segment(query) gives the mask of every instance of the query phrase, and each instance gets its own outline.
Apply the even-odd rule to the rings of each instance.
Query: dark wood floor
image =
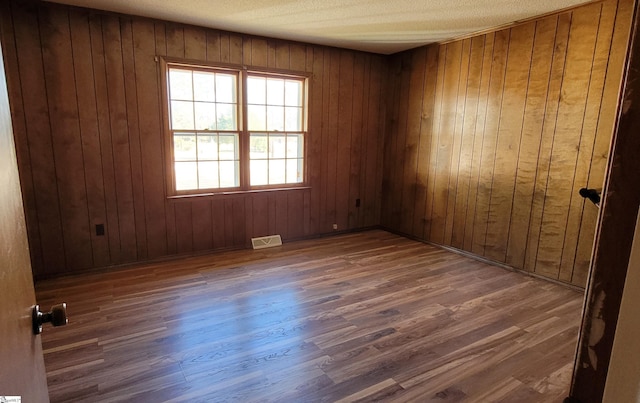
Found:
[[[68,302],[69,326],[57,328],[45,327],[42,337],[51,402],[87,401],[167,402],[230,401],[245,402],[448,401],[560,402],[568,389],[582,302],[581,292],[466,258],[450,252],[377,230],[289,244],[277,248],[229,252],[45,281],[36,285],[38,302],[45,308],[62,301]]]

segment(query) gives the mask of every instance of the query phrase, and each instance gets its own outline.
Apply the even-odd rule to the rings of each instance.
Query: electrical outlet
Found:
[[[105,229],[104,224],[96,224],[95,226],[96,232],[96,236],[104,236],[105,234]]]
[[[333,229],[336,230],[338,229],[338,225],[334,223],[333,225]]]

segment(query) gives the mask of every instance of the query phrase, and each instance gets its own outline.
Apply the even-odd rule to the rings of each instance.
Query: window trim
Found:
[[[162,108],[162,129],[164,152],[164,166],[166,178],[166,198],[171,199],[183,199],[193,197],[228,195],[269,191],[279,191],[309,188],[308,180],[309,176],[308,168],[309,124],[309,115],[310,103],[309,90],[311,73],[302,71],[240,65],[227,63],[209,62],[198,60],[158,56],[160,66],[159,70]],[[240,185],[236,187],[201,189],[175,190],[175,163],[173,145],[173,133],[170,126],[169,92],[169,67],[182,66],[193,70],[212,71],[226,71],[237,74],[237,114],[239,154],[239,177]],[[250,185],[250,132],[247,123],[247,95],[246,82],[247,78],[250,74],[266,77],[276,77],[300,79],[303,83],[303,131],[303,169],[302,182],[294,183],[284,183],[268,185]]]

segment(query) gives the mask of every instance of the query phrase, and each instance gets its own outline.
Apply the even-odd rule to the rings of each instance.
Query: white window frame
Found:
[[[304,72],[269,69],[257,69],[234,65],[220,64],[211,64],[199,61],[190,61],[161,57],[160,64],[163,117],[167,197],[182,197],[237,193],[267,190],[294,189],[307,187],[308,167],[308,98],[309,76]],[[198,133],[204,135],[211,132],[199,130],[173,130],[171,123],[171,114],[169,88],[169,71],[171,67],[201,71],[216,72],[230,74],[237,74],[237,86],[236,90],[237,98],[237,131],[212,131],[211,134],[238,132],[238,145],[239,185],[234,187],[220,187],[176,190],[176,162],[174,150],[174,134],[188,132]],[[285,132],[261,130],[252,133],[268,133],[283,136],[302,136],[302,160],[300,164],[302,175],[299,182],[256,185],[250,185],[250,139],[251,133],[248,129],[247,80],[250,76],[264,77],[289,80],[296,80],[302,82],[302,115],[301,130],[293,132]]]

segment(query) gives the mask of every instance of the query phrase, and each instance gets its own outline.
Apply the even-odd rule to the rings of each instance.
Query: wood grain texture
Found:
[[[3,396],[20,396],[26,401],[49,402],[45,369],[42,351],[41,338],[33,335],[31,312],[36,300],[29,258],[29,250],[16,154],[13,136],[13,129],[2,53],[0,53],[0,184],[3,190],[0,194],[0,291],[2,297],[2,308],[0,312],[0,354],[5,362],[0,369],[0,389]]]
[[[423,72],[433,84],[425,85],[421,97],[409,96],[408,91],[391,91],[386,130],[388,150],[385,161],[382,225],[394,231],[471,252],[508,265],[583,287],[586,280],[597,215],[594,206],[578,196],[581,187],[601,188],[613,126],[631,17],[629,1],[606,0],[527,22],[503,30],[427,48],[439,57],[436,65],[423,57],[425,49],[418,49],[391,56],[389,66],[398,66],[410,59],[409,74],[394,74],[389,88],[416,88],[415,79]],[[423,116],[431,116],[427,127],[410,124],[421,108]],[[418,164],[410,151],[420,143]]]
[[[67,327],[45,329],[43,345],[52,402],[133,400],[170,401],[375,401],[379,400],[401,402],[453,400],[485,401],[489,400],[559,402],[567,393],[582,300],[580,292],[385,232],[377,230],[290,243],[272,249],[223,252],[154,264],[139,264],[113,271],[64,277],[40,282],[37,287],[38,302],[47,305],[65,296],[71,322]]]
[[[571,396],[582,402],[591,403],[602,401],[611,359],[611,355],[618,326],[618,321],[622,320],[620,309],[624,293],[631,287],[625,286],[628,271],[635,268],[634,260],[630,258],[640,203],[640,194],[632,189],[637,189],[639,176],[634,174],[640,170],[637,156],[640,151],[640,139],[637,135],[637,128],[640,123],[640,82],[638,75],[640,68],[640,22],[639,18],[640,4],[632,1],[620,1],[619,8],[620,15],[634,14],[632,26],[615,23],[614,38],[619,35],[627,36],[631,28],[631,41],[627,49],[617,48],[615,53],[620,52],[625,64],[624,85],[621,93],[622,99],[614,119],[614,131],[611,154],[605,182],[601,213],[594,247],[592,268],[590,272],[571,388]]]
[[[3,44],[12,51],[7,52],[7,75],[16,126],[16,137],[24,189],[35,278],[142,260],[223,248],[247,248],[251,237],[280,232],[285,239],[331,233],[336,222],[340,231],[379,225],[382,140],[385,98],[381,89],[387,65],[383,56],[249,36],[167,22],[46,3],[30,4],[13,0],[2,9]],[[166,199],[161,82],[155,57],[163,55],[213,62],[294,70],[311,74],[307,164],[309,189],[218,197],[220,202],[199,199],[175,201]],[[265,196],[275,203],[274,216],[263,216]],[[96,236],[96,224],[104,224],[105,236]]]

